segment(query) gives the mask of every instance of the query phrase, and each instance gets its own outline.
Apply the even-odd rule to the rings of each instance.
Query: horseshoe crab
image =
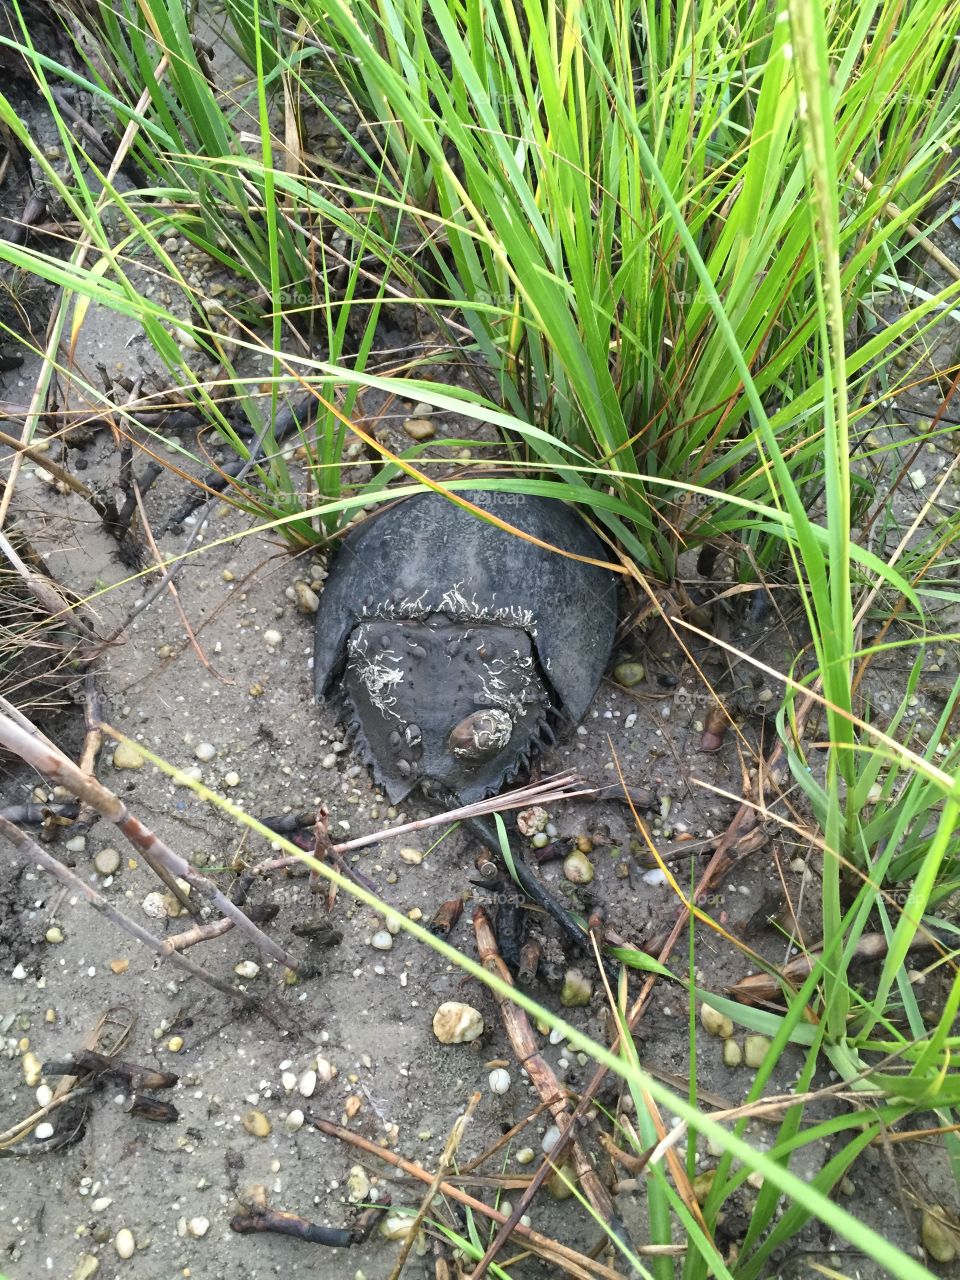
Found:
[[[610,655],[616,623],[616,587],[613,573],[512,535],[430,490],[385,509],[349,532],[334,560],[315,621],[314,680],[318,701],[339,681],[346,715],[375,777],[396,805],[416,786],[453,794],[465,804],[497,792],[525,765],[536,746],[552,739],[552,724],[561,718],[576,723],[585,714]],[[535,496],[466,491],[460,496],[488,511],[495,500],[512,500],[503,509],[506,521],[545,544],[592,559],[605,559],[604,547],[580,516],[562,501]]]

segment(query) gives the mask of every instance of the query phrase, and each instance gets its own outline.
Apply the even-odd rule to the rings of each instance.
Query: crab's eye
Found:
[[[513,730],[513,722],[507,713],[499,709],[486,709],[475,712],[461,720],[449,734],[448,745],[452,753],[464,760],[480,763],[493,758],[509,743]]]

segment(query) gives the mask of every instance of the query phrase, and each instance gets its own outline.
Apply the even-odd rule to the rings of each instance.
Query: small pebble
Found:
[[[231,770],[224,775],[223,782],[226,787],[230,788],[234,788],[238,786],[240,782],[240,775],[235,771]]]
[[[643,682],[645,672],[642,664],[634,662],[625,662],[616,666],[613,672],[614,678],[622,687],[631,688]]]
[[[82,1255],[77,1265],[72,1272],[71,1280],[92,1280],[98,1273],[100,1266],[99,1259],[93,1254],[86,1253]]]
[[[722,1058],[725,1066],[732,1069],[741,1065],[743,1057],[743,1053],[740,1046],[736,1040],[731,1037],[724,1040],[722,1052]]]
[[[744,1059],[747,1066],[756,1069],[762,1065],[770,1046],[770,1041],[764,1036],[757,1034],[746,1035],[744,1046]]]
[[[132,1257],[135,1251],[135,1241],[132,1232],[126,1228],[121,1228],[116,1234],[114,1240],[114,1247],[117,1254],[120,1258],[126,1260]]]
[[[576,1172],[572,1163],[568,1162],[555,1171],[546,1184],[548,1193],[553,1199],[561,1201],[571,1197],[574,1193],[576,1185]]]
[[[405,1240],[410,1233],[414,1223],[414,1217],[406,1215],[392,1214],[382,1218],[379,1229],[381,1235],[388,1240],[398,1241]]]
[[[709,1034],[726,1039],[733,1035],[733,1022],[728,1016],[721,1013],[708,1004],[702,1003],[700,1013],[700,1020],[703,1027]]]
[[[297,608],[300,613],[308,615],[317,613],[319,608],[319,598],[316,593],[306,582],[298,581],[294,584],[294,590]]]
[[[510,1087],[511,1079],[509,1072],[502,1068],[498,1068],[491,1071],[488,1078],[489,1087],[492,1093],[499,1095],[506,1094]]]
[[[291,1071],[284,1071],[281,1076],[281,1083],[286,1093],[292,1092],[297,1083],[297,1077],[295,1073]]]
[[[256,962],[252,960],[244,960],[235,965],[234,972],[239,978],[249,980],[257,977],[260,971],[260,965]]]
[[[208,1232],[210,1225],[210,1221],[206,1217],[198,1216],[188,1220],[187,1225],[187,1231],[190,1236],[194,1238],[202,1238]]]
[[[28,1051],[23,1054],[21,1061],[21,1067],[26,1085],[30,1088],[35,1088],[40,1084],[42,1077],[42,1062],[34,1051]]]
[[[112,760],[113,768],[120,770],[137,770],[142,768],[145,762],[143,755],[129,742],[119,742],[115,748]]]
[[[268,629],[263,634],[263,638],[265,645],[269,648],[275,648],[281,646],[283,637],[281,633],[275,629]]]
[[[951,1262],[957,1257],[957,1233],[950,1230],[944,1221],[945,1216],[940,1206],[936,1206],[936,1211],[930,1208],[924,1208],[921,1223],[921,1236],[924,1248],[936,1262],[943,1264]]]
[[[552,1125],[546,1131],[541,1141],[541,1149],[546,1154],[550,1154],[560,1139],[560,1130],[558,1126]]]
[[[285,1128],[291,1132],[295,1132],[301,1128],[305,1118],[303,1110],[295,1109],[287,1114],[284,1121]]]
[[[119,870],[121,863],[121,854],[111,846],[100,850],[94,855],[93,862],[94,867],[98,874],[104,877],[114,875]]]
[[[410,865],[421,865],[425,855],[420,849],[412,847],[401,847],[398,852],[401,861]]]
[[[563,873],[566,879],[572,883],[582,885],[588,884],[593,880],[594,874],[593,865],[588,857],[578,849],[567,855],[563,863]]]
[[[331,752],[326,754],[321,761],[321,767],[324,769],[331,769],[336,765],[337,757],[335,753]]]
[[[589,1004],[592,994],[592,983],[579,969],[571,968],[566,972],[560,994],[560,1004],[565,1007],[581,1007]]]
[[[526,1165],[531,1163],[535,1157],[534,1149],[529,1147],[524,1147],[517,1151],[515,1157],[517,1163],[521,1165]]]
[[[167,908],[165,902],[165,895],[159,891],[152,891],[146,895],[142,903],[142,909],[145,915],[153,919],[162,919],[167,917]]]
[[[266,1138],[270,1133],[272,1127],[268,1118],[260,1110],[252,1109],[244,1113],[241,1123],[246,1131],[257,1138]]]
[[[546,847],[550,841],[550,837],[544,832],[539,832],[531,837],[531,843],[533,847],[538,849]]]
[[[54,1128],[52,1124],[48,1122],[42,1122],[35,1127],[34,1134],[37,1140],[44,1141],[52,1137],[54,1133]]]
[[[45,932],[45,939],[48,944],[58,944],[63,942],[64,936],[62,929],[58,926],[52,926]]]
[[[433,1017],[433,1033],[442,1044],[458,1044],[471,1042],[480,1036],[485,1028],[482,1016],[478,1010],[462,1002],[450,1001],[442,1003]]]
[[[517,827],[521,835],[528,837],[545,830],[549,817],[547,811],[541,807],[536,806],[521,811],[517,817]]]
[[[346,1180],[348,1203],[356,1204],[369,1200],[371,1187],[369,1178],[365,1170],[359,1165],[353,1165],[350,1170]]]
[[[216,754],[216,749],[214,745],[208,742],[201,742],[194,748],[194,754],[199,761],[206,762],[212,761]]]
[[[298,1082],[298,1090],[302,1097],[310,1098],[315,1092],[318,1080],[317,1072],[312,1069],[306,1069],[300,1076]]]
[[[49,1085],[41,1084],[36,1090],[36,1099],[39,1106],[44,1107],[48,1106],[53,1099],[53,1092]]]
[[[436,426],[426,418],[410,417],[403,422],[403,431],[413,440],[419,442],[430,440],[436,436]]]
[[[77,853],[85,851],[86,846],[86,837],[82,835],[77,835],[66,841],[65,847],[68,851]]]
[[[393,946],[393,935],[385,929],[376,932],[371,939],[370,945],[375,949],[382,951],[389,951]]]
[[[184,1048],[184,1038],[178,1035],[170,1038],[167,1043],[167,1049],[171,1052],[178,1053]]]

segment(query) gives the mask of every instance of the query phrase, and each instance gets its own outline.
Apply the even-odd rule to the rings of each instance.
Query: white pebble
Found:
[[[201,1238],[208,1232],[210,1225],[210,1221],[206,1217],[198,1216],[188,1220],[187,1225],[187,1231],[189,1235],[195,1238]]]
[[[297,1083],[297,1077],[295,1073],[291,1071],[284,1071],[281,1076],[281,1083],[286,1093],[292,1092]]]
[[[44,1107],[48,1106],[53,1099],[53,1092],[49,1085],[41,1084],[36,1090],[36,1099],[39,1106]]]
[[[484,1029],[484,1023],[481,1013],[473,1007],[461,1002],[449,1001],[443,1003],[436,1011],[432,1024],[434,1035],[442,1044],[458,1044],[469,1043],[481,1035]]]
[[[52,1124],[48,1122],[42,1122],[36,1126],[34,1132],[36,1139],[41,1141],[46,1140],[53,1136],[54,1128]]]
[[[270,648],[276,648],[282,644],[282,635],[277,629],[268,629],[263,634],[264,643]]]
[[[212,744],[208,742],[201,742],[194,748],[194,754],[199,761],[207,762],[211,761],[216,755],[216,747]]]
[[[83,852],[86,847],[86,837],[82,835],[78,835],[68,840],[65,845],[66,849],[71,852]]]
[[[256,962],[252,960],[246,960],[238,963],[235,967],[234,971],[237,976],[243,979],[253,979],[260,973],[260,965]]]
[[[128,1228],[121,1228],[116,1234],[114,1241],[114,1247],[119,1257],[125,1260],[132,1257],[136,1247],[133,1234]]]
[[[233,788],[239,785],[240,781],[239,774],[235,771],[231,770],[224,775],[223,781],[225,786],[229,788]]]
[[[558,1126],[552,1125],[545,1133],[541,1142],[541,1148],[545,1154],[550,1154],[559,1141],[560,1137],[560,1130]]]
[[[498,1068],[491,1071],[488,1078],[489,1086],[492,1093],[501,1095],[506,1093],[510,1089],[511,1079],[509,1072],[502,1068]]]
[[[26,971],[21,963],[19,963],[14,968],[11,975],[14,980],[23,981],[27,976]]]
[[[329,1083],[337,1074],[337,1069],[324,1057],[318,1056],[316,1062],[316,1067],[318,1080],[323,1083]]]
[[[643,873],[642,879],[645,884],[652,886],[661,886],[667,883],[666,873],[661,868],[657,867],[649,870]]]
[[[295,1132],[301,1128],[305,1119],[303,1111],[299,1109],[293,1109],[285,1118],[284,1123],[287,1130],[291,1132]]]
[[[321,767],[325,769],[331,769],[336,765],[337,759],[336,754],[331,752],[324,756],[321,761]]]
[[[147,894],[142,903],[142,909],[145,915],[153,919],[162,919],[167,917],[167,908],[164,899],[164,894],[158,891],[154,891]]]
[[[316,1089],[318,1076],[315,1070],[307,1069],[300,1075],[298,1083],[298,1089],[301,1096],[308,1098],[312,1096]]]
[[[376,932],[371,939],[370,945],[375,949],[382,951],[390,950],[393,946],[393,937],[391,933],[384,929]]]

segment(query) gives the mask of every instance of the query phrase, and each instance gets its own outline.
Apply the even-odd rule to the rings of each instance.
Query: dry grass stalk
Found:
[[[183,857],[172,850],[130,812],[125,804],[111,791],[90,775],[84,773],[4,699],[0,699],[0,745],[32,766],[46,779],[64,787],[118,827],[124,835],[145,857],[149,855],[172,876],[181,878],[246,933],[262,952],[284,966],[296,971],[297,965],[279,945],[253,923],[246,914],[221,892],[213,882],[199,873]]]
[[[479,1103],[481,1096],[479,1092],[475,1092],[471,1097],[463,1114],[457,1118],[449,1135],[432,1181],[422,1199],[418,1211],[404,1240],[399,1254],[388,1280],[398,1280],[411,1250],[416,1241],[421,1226],[432,1204],[434,1196],[447,1174],[462,1140],[463,1134]]]
[[[170,959],[177,965],[214,988],[252,1008],[260,1007],[249,996],[217,978],[203,967],[187,960],[175,950],[157,938],[129,917],[113,908],[95,889],[5,818],[0,815],[0,834],[12,844],[26,860],[39,866],[68,889],[83,896],[95,910],[157,954],[162,959]]]
[[[561,1131],[573,1131],[575,1121],[562,1085],[539,1051],[539,1045],[526,1013],[497,990],[494,996],[519,1065],[525,1069],[541,1098],[547,1101],[554,1119]],[[591,1205],[612,1238],[616,1238],[626,1250],[632,1250],[632,1243],[606,1188],[600,1180],[589,1156],[578,1137],[571,1135],[570,1146],[577,1179]],[[484,968],[512,987],[513,981],[510,972],[499,953],[494,932],[485,908],[479,907],[474,911],[473,921],[480,961]],[[539,1184],[535,1177],[473,1273],[472,1280],[479,1280],[536,1194]],[[556,1168],[551,1154],[549,1164]]]
[[[518,1223],[512,1232],[526,1247],[576,1280],[623,1280],[622,1275],[608,1266]],[[429,1186],[434,1176],[421,1166],[352,1131],[308,1112],[307,1121],[320,1131],[380,1159]],[[439,1193],[500,1224],[508,1222],[506,1215],[477,1199],[449,1181],[443,1181],[438,1188]],[[636,1253],[646,1256],[677,1256],[684,1251],[682,1246],[651,1246],[639,1246]]]

